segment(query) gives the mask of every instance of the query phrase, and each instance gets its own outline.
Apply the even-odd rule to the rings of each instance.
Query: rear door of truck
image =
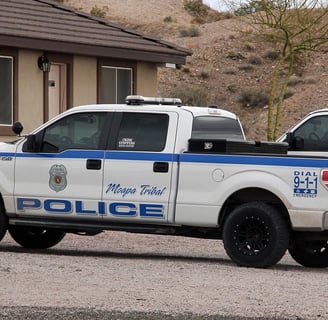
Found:
[[[102,199],[107,205],[108,211],[103,219],[131,222],[149,223],[147,222],[163,223],[173,216],[177,170],[177,157],[174,153],[178,120],[177,112],[145,111],[133,111],[117,112],[113,121],[115,127],[111,135],[105,155],[103,189]]]

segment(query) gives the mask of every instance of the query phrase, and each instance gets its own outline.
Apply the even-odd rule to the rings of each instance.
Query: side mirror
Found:
[[[22,122],[17,121],[13,123],[12,128],[13,132],[17,135],[20,136],[22,131],[23,131],[23,127],[21,123]]]

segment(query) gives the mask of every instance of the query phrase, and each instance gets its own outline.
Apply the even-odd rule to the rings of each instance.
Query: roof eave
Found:
[[[179,64],[181,65],[186,63],[186,57],[191,55],[193,53],[188,50],[180,50],[171,49],[170,52],[161,52],[138,50],[133,50],[125,48],[120,48],[99,46],[75,43],[62,42],[58,41],[30,38],[2,35],[0,35],[0,46],[4,46],[52,52],[81,55],[105,58],[113,58],[156,63],[168,63]]]

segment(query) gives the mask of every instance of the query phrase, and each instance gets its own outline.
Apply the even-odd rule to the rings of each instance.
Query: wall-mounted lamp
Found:
[[[39,69],[43,71],[44,72],[50,72],[51,64],[52,63],[48,60],[47,56],[43,55],[38,58],[38,65]]]

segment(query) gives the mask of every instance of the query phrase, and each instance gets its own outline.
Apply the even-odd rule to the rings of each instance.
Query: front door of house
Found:
[[[46,121],[61,113],[67,109],[67,65],[62,63],[52,63],[50,73],[49,71],[48,90],[48,110],[46,110]]]

